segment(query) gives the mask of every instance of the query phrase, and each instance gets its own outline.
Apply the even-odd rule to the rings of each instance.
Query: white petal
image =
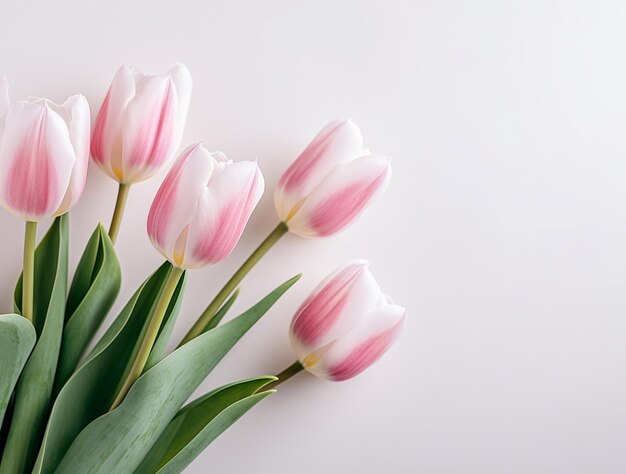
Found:
[[[0,77],[0,146],[1,148],[3,134],[5,125],[5,119],[10,107],[9,90],[8,92],[9,85],[5,74]]]
[[[362,260],[354,260],[342,266],[325,279],[311,294],[299,309],[291,324],[290,333],[293,349],[299,357],[305,357],[348,333],[358,326],[371,310],[384,299],[379,287],[373,275],[367,268],[368,263]]]
[[[177,102],[174,132],[172,140],[172,153],[174,153],[179,149],[183,136],[186,124],[193,85],[192,77],[187,67],[183,63],[178,63],[169,73],[175,85]]]
[[[385,189],[391,176],[390,159],[386,157],[374,155],[369,155],[335,167],[318,187],[316,187],[306,199],[298,211],[288,223],[290,231],[304,237],[327,236],[340,231],[353,221],[367,206],[373,199]]]
[[[345,163],[365,154],[363,147],[363,137],[357,125],[350,120],[335,120],[326,125],[315,137],[307,147],[282,175],[276,188],[274,198],[276,210],[281,220],[286,221],[304,198],[325,179],[326,175],[338,164]]]
[[[64,119],[51,108],[48,101],[42,99],[32,102],[18,101],[11,108],[6,117],[6,124],[0,154],[0,198],[6,207],[28,220],[37,220],[50,216],[58,209],[67,190],[75,158],[75,153],[69,138],[69,133]]]
[[[106,96],[96,117],[93,129],[93,134],[91,146],[92,156],[94,160],[102,170],[115,179],[119,180],[121,175],[122,131],[124,112],[129,102],[135,96],[135,79],[129,67],[123,66],[116,72]]]
[[[60,215],[70,209],[79,199],[84,189],[87,173],[89,154],[90,114],[89,106],[85,97],[81,95],[71,96],[62,106],[69,118],[66,121],[69,131],[69,138],[75,152],[75,162],[72,171],[69,185],[66,194],[60,207],[55,214]]]
[[[194,268],[218,262],[230,254],[240,237],[252,212],[263,194],[264,186],[264,180],[256,162],[248,161],[231,162],[216,154],[218,161],[214,173],[207,185],[207,192],[203,195],[198,204],[198,210],[190,225],[184,264],[185,268]]]
[[[399,335],[404,324],[406,311],[403,307],[393,304],[378,307],[372,310],[357,328],[336,341],[330,344],[317,364],[307,368],[311,372],[318,376],[335,380],[344,380],[357,375],[379,359],[394,343]]]
[[[122,174],[125,182],[132,183],[147,179],[156,173],[172,156],[175,151],[172,146],[177,100],[172,78],[164,76],[145,76],[137,81],[135,97],[129,102],[124,115],[124,122],[122,132]]]
[[[175,163],[162,184],[153,202],[148,219],[148,232],[153,243],[164,256],[174,263],[181,265],[184,255],[177,255],[177,243],[178,239],[187,235],[187,229],[197,211],[198,204],[204,195],[208,193],[206,184],[210,179],[215,167],[215,161],[207,150],[200,145],[194,145],[185,150]]]

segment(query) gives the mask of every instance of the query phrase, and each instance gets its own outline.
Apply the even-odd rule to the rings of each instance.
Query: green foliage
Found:
[[[46,445],[42,449],[44,461],[36,472],[80,473],[85,474],[118,472],[121,465],[127,473],[134,471],[141,463],[184,403],[207,375],[234,345],[297,280],[299,275],[280,286],[254,306],[236,318],[186,343],[142,375],[131,388],[123,402],[115,409],[91,422],[75,439],[57,466],[56,461],[61,454],[57,446],[54,458],[46,455]],[[60,394],[60,398],[79,371],[70,380]]]
[[[274,391],[266,391],[258,393],[261,388],[277,378],[269,376],[246,380],[221,387],[199,398],[182,408],[167,426],[135,472],[140,473],[152,472],[162,474],[172,474],[181,472],[194,459],[215,439],[256,404]]]
[[[100,223],[94,231],[87,244],[77,267],[69,292],[66,308],[66,323],[64,328],[58,367],[56,376],[54,393],[58,393],[75,369],[87,346],[107,315],[119,292],[121,283],[121,274],[119,262],[112,243],[103,227]]]
[[[91,422],[108,411],[131,366],[142,340],[155,304],[172,267],[170,263],[166,262],[144,282],[132,297],[83,363],[68,380],[59,393],[51,411],[50,417],[34,472],[52,472],[76,436]],[[185,278],[182,276],[166,313],[166,318],[170,318],[172,312],[178,309]]]
[[[33,324],[37,334],[37,341],[20,377],[15,390],[16,400],[10,429],[0,468],[0,472],[13,474],[28,471],[32,468],[44,430],[50,402],[60,346],[64,321],[67,286],[68,224],[67,214],[56,218],[35,252],[34,306]],[[22,292],[21,276],[14,292],[14,303],[17,309],[21,308]]]
[[[36,341],[36,336],[34,328],[30,322],[22,316],[15,314],[5,314],[0,316],[0,365],[3,367],[0,371],[0,426],[2,426],[4,416],[16,383],[21,372]]]

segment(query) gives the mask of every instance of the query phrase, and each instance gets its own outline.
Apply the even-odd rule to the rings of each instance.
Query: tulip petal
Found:
[[[177,102],[175,123],[174,132],[172,138],[171,153],[175,153],[178,149],[182,140],[188,114],[193,83],[191,75],[187,67],[184,64],[178,63],[168,72],[175,86]]]
[[[357,125],[350,120],[335,120],[326,125],[316,136],[307,147],[283,174],[280,179],[275,191],[275,206],[281,220],[285,221],[289,219],[302,200],[315,188],[336,165],[354,160],[365,153],[363,147],[363,137]]]
[[[2,194],[0,198],[7,208],[26,219],[35,221],[49,216],[59,208],[67,189],[75,159],[75,155],[65,121],[50,106],[47,100],[39,99],[32,102],[21,101],[16,103],[7,114],[2,146],[0,150],[0,179],[5,180],[0,187]]]
[[[8,112],[10,107],[10,101],[8,87],[8,82],[5,74],[0,77],[0,126],[1,128]],[[0,137],[2,129],[0,128]]]
[[[296,214],[288,223],[290,231],[299,235],[307,237],[331,235],[343,229],[357,217],[374,197],[385,188],[391,178],[390,158],[381,156],[372,155],[359,158],[351,162],[336,166],[321,184],[312,191]]]
[[[203,195],[207,193],[207,184],[213,173],[216,163],[209,153],[201,145],[197,144],[187,148],[173,166],[159,189],[151,206],[148,218],[148,233],[153,244],[166,258],[172,259],[178,246],[183,245],[183,253],[186,243],[179,240],[181,234],[188,235],[188,227],[197,211],[198,205]]]
[[[230,254],[241,236],[251,214],[262,196],[264,189],[264,179],[256,163],[251,161],[229,162],[219,161],[209,183],[207,183],[207,192],[203,194],[199,201],[197,212],[190,225],[184,264],[183,268],[195,268],[218,262]]]
[[[358,326],[372,308],[381,303],[382,294],[376,281],[368,268],[368,262],[361,260],[354,260],[343,266],[328,277],[320,284],[304,302],[298,310],[292,321],[290,332],[292,346],[301,361],[308,357],[313,350],[324,346],[348,333]]]
[[[359,374],[379,359],[395,342],[403,328],[406,316],[406,308],[393,304],[377,307],[369,313],[365,321],[354,330],[328,346],[319,362],[306,369],[321,377],[336,381],[346,380]]]
[[[122,178],[122,169],[121,165],[122,151],[122,132],[124,112],[129,102],[135,96],[135,82],[133,73],[129,67],[122,66],[117,71],[102,105],[98,113],[94,124],[91,145],[91,153],[94,160],[104,172],[119,182]]]
[[[173,137],[178,100],[175,86],[171,77],[155,76],[145,76],[136,82],[136,96],[129,102],[124,117],[124,126],[122,132],[122,179],[126,182],[137,182],[148,178],[158,171],[160,167],[168,161],[172,153]]]
[[[85,97],[81,95],[77,95],[69,98],[62,106],[64,112],[64,116],[69,132],[69,138],[75,153],[75,161],[71,173],[69,185],[62,203],[55,214],[58,215],[65,213],[76,203],[81,196],[84,189],[87,173],[89,153],[90,112],[88,103]]]

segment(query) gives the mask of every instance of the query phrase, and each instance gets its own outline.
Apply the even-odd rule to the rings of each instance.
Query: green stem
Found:
[[[113,244],[115,244],[117,238],[129,191],[130,188],[130,184],[120,183],[118,190],[115,207],[111,221],[109,232],[109,236]]]
[[[25,229],[23,263],[22,296],[22,309],[21,314],[32,323],[33,321],[33,308],[34,286],[34,272],[35,250],[37,222],[26,221]]]
[[[180,343],[179,347],[201,334],[224,302],[238,286],[243,279],[259,261],[274,245],[282,236],[288,232],[288,227],[282,220],[276,227],[254,251],[235,273],[210,303]]]
[[[111,411],[118,406],[123,400],[130,388],[137,379],[141,375],[146,364],[162,323],[163,319],[179,281],[184,271],[177,267],[172,267],[151,317],[149,324],[136,357],[130,370],[124,382],[111,407]]]
[[[273,389],[279,385],[292,377],[300,372],[304,369],[303,365],[299,361],[295,361],[294,363],[278,374],[276,376],[278,380],[274,381],[263,387],[263,391]]]

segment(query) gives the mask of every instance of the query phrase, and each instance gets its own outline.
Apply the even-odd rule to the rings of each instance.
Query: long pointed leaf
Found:
[[[80,260],[69,291],[66,310],[66,324],[64,329],[58,367],[56,376],[54,394],[58,393],[67,380],[71,376],[87,346],[100,326],[115,300],[119,292],[121,281],[121,275],[120,266],[112,242],[101,224],[99,224],[89,240]]]
[[[4,415],[8,405],[16,383],[21,372],[35,343],[36,335],[34,328],[30,322],[20,315],[14,314],[5,314],[0,316],[0,365],[2,368],[0,371],[0,426],[2,426]]]
[[[74,439],[82,429],[95,419],[108,411],[116,394],[128,371],[140,344],[148,324],[150,315],[172,266],[167,261],[142,284],[86,359],[60,391],[52,409],[34,472],[52,472]],[[179,283],[168,309],[169,313],[177,307],[176,301],[180,298],[184,280],[184,276]]]
[[[152,472],[162,474],[168,474],[179,473],[205,449],[209,444],[257,403],[275,391],[268,391],[257,393],[261,388],[277,378],[268,376],[238,382],[221,387],[201,397],[182,408],[168,425],[135,472],[138,474]]]
[[[29,471],[33,465],[46,423],[63,328],[67,287],[68,219],[66,214],[55,219],[50,229],[37,247],[35,254],[34,307],[33,320],[38,339],[16,387],[16,400],[10,429],[0,468],[1,473],[15,473]],[[20,308],[22,285],[20,276],[15,292],[15,305]]]
[[[114,410],[98,418],[83,430],[74,441],[58,466],[55,472],[72,474],[77,473],[86,474],[119,472],[121,465],[126,472],[136,469],[182,405],[221,359],[299,277],[296,277],[283,284],[254,306],[236,318],[186,343],[141,376],[130,389],[123,402]]]
[[[217,312],[213,316],[207,325],[203,332],[206,332],[218,326],[221,321],[230,309],[239,295],[240,291],[238,287],[229,298]]]

